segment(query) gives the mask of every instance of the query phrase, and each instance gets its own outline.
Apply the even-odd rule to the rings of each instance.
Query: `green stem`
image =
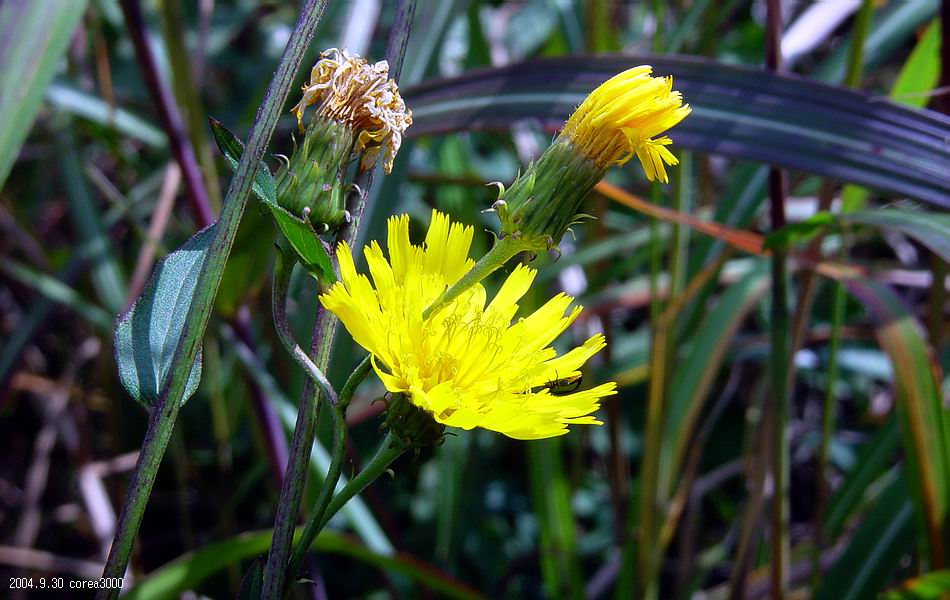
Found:
[[[119,519],[115,536],[103,574],[104,578],[123,578],[148,499],[178,414],[186,384],[208,323],[213,304],[248,197],[256,172],[283,108],[299,65],[304,57],[328,0],[308,0],[299,17],[276,72],[269,86],[250,133],[246,147],[227,192],[221,216],[199,273],[195,293],[173,358],[169,376],[152,409],[146,434],[137,463],[131,475],[126,498]],[[118,597],[119,589],[102,589],[96,596],[101,599]]]
[[[529,246],[520,240],[509,237],[497,239],[491,250],[480,259],[466,274],[450,287],[431,305],[423,313],[423,319],[427,318],[436,313],[467,290],[486,277],[503,266],[506,262],[519,253],[528,250]]]
[[[337,395],[332,385],[322,371],[310,358],[295,340],[287,319],[286,302],[293,267],[296,262],[293,251],[285,240],[281,242],[280,248],[276,255],[272,288],[272,313],[276,331],[280,340],[287,350],[316,385],[332,405],[336,405],[338,401]]]
[[[350,375],[342,390],[339,403],[332,409],[334,434],[331,462],[317,499],[298,541],[293,550],[287,572],[292,575],[298,572],[307,552],[322,529],[321,522],[330,502],[333,493],[336,489],[341,475],[343,460],[345,456],[345,439],[346,429],[345,412],[357,387],[365,378],[371,368],[371,357],[367,356]]]
[[[815,522],[816,528],[813,557],[812,586],[816,590],[821,576],[820,559],[824,543],[823,533],[826,508],[830,492],[827,475],[830,441],[834,425],[835,403],[835,383],[837,379],[839,366],[840,330],[844,321],[846,305],[846,295],[844,286],[838,282],[833,282],[833,302],[826,387],[822,408],[821,437],[818,452],[817,487],[816,517]],[[847,253],[846,237],[842,236],[841,254],[843,261]]]
[[[773,487],[771,518],[771,554],[770,559],[771,597],[777,600],[788,598],[789,584],[789,447],[786,432],[789,415],[789,325],[787,252],[783,249],[775,249],[772,258],[771,281],[772,285],[770,335],[769,376],[772,405],[769,412],[772,418],[772,441],[771,448]],[[780,47],[782,28],[780,0],[767,0],[765,54],[767,70],[775,72],[782,70],[782,59]],[[771,227],[774,232],[785,226],[786,176],[780,169],[772,167],[769,172],[769,191]]]
[[[304,530],[314,529],[316,533],[322,530],[325,526],[347,502],[362,491],[370,484],[397,458],[408,448],[393,432],[389,431],[374,456],[366,466],[332,499],[323,515],[316,520],[312,514]],[[295,553],[305,553],[307,548],[312,544],[312,538],[308,544],[302,534],[301,541]]]
[[[272,541],[263,577],[262,598],[282,598],[285,592],[286,568],[305,484],[309,457],[315,436],[320,407],[320,391],[311,378],[307,378],[303,386],[284,479],[278,504]],[[316,356],[316,363],[325,367],[328,363],[337,321],[333,315],[321,306],[317,310],[311,341],[311,355]]]
[[[267,598],[280,598],[284,596],[288,562],[309,461],[310,452],[315,438],[318,401],[318,393],[308,377],[302,392],[288,460],[287,470],[278,505],[271,546],[264,572],[263,595]],[[397,79],[403,60],[415,6],[415,0],[402,0],[397,8],[397,15],[387,45],[386,58],[392,70],[393,78]],[[346,241],[354,249],[363,214],[367,205],[376,168],[357,172],[354,184],[358,192],[349,209],[351,216],[350,222],[340,230],[338,238]],[[326,369],[338,320],[321,306],[318,306],[311,341],[311,351],[319,349],[317,363]]]
[[[788,286],[788,271],[786,251],[775,250],[772,257],[771,340],[769,368],[772,403],[770,414],[772,418],[772,472],[774,484],[772,502],[772,597],[781,599],[787,597],[789,551],[788,530],[789,448],[786,430],[789,417],[788,379],[789,369],[789,311],[787,302]],[[773,190],[773,231],[784,225],[784,192],[776,193],[776,189],[784,189],[784,173],[774,168],[770,174]]]

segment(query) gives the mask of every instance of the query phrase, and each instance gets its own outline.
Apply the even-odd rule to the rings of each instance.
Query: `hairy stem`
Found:
[[[272,288],[272,314],[276,330],[283,345],[333,406],[338,400],[335,390],[321,369],[314,363],[303,349],[296,342],[287,319],[286,303],[290,279],[295,262],[293,251],[289,249],[289,245],[284,243],[276,255]]]
[[[356,389],[371,369],[371,359],[368,355],[350,375],[342,390],[339,403],[332,409],[334,435],[331,462],[320,492],[299,539],[291,555],[288,572],[292,574],[299,570],[307,552],[322,529],[321,523],[340,478],[345,451],[345,435],[346,431],[345,412]]]
[[[105,578],[124,576],[134,540],[137,534],[148,499],[178,414],[187,381],[209,320],[213,304],[248,197],[256,171],[273,132],[296,73],[328,0],[308,0],[301,13],[251,129],[247,145],[227,192],[220,220],[216,226],[214,236],[199,273],[195,293],[173,359],[168,378],[152,409],[146,434],[137,463],[131,475],[126,499],[120,514],[115,536],[103,574]],[[118,597],[119,589],[102,589],[97,598],[113,598]]]
[[[280,598],[285,595],[288,562],[308,464],[310,451],[315,438],[316,420],[319,404],[319,389],[308,377],[301,395],[285,479],[278,505],[272,541],[263,576],[263,596],[267,598]],[[388,41],[386,57],[395,79],[401,68],[416,0],[403,0],[397,9],[397,18]],[[375,169],[368,169],[358,173],[354,182],[357,193],[349,208],[351,219],[338,236],[354,248],[372,185]],[[311,341],[311,355],[319,350],[316,365],[327,366],[333,339],[339,321],[322,307],[318,306]]]

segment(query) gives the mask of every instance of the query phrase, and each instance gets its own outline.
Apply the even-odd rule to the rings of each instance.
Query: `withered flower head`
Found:
[[[412,122],[411,111],[406,108],[395,81],[389,78],[389,66],[385,60],[370,64],[364,59],[343,49],[332,48],[321,53],[321,58],[312,69],[308,83],[303,88],[303,97],[293,110],[297,117],[299,127],[303,130],[303,113],[308,106],[316,104],[318,113],[327,118],[347,125],[358,132],[355,151],[365,151],[361,168],[366,169],[374,164],[381,150],[384,150],[383,166],[387,173],[391,172],[394,159],[401,145],[403,134]]]

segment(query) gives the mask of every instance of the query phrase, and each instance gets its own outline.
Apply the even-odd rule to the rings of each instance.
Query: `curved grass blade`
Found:
[[[45,99],[49,104],[58,109],[107,127],[111,127],[121,134],[140,141],[154,148],[163,149],[167,147],[168,141],[166,134],[151,123],[124,109],[112,106],[102,99],[80,90],[64,84],[52,83],[46,91]]]
[[[913,110],[861,93],[794,76],[764,73],[760,70],[691,57],[645,56],[577,56],[526,62],[500,68],[477,70],[453,79],[430,81],[406,91],[406,102],[413,109],[414,125],[407,133],[412,137],[469,129],[506,128],[519,120],[534,119],[553,130],[559,128],[570,113],[594,87],[618,72],[641,63],[653,64],[657,73],[671,76],[695,111],[673,132],[674,144],[682,148],[768,163],[781,167],[868,186],[892,194],[912,197],[944,207],[950,207],[950,149],[945,141],[950,135],[950,117],[926,110]]]
[[[43,94],[50,82],[75,29],[85,11],[86,0],[50,0],[46,2],[0,2],[0,186],[2,186],[40,107]]]
[[[151,573],[122,597],[131,600],[172,600],[181,596],[184,592],[198,588],[202,582],[228,566],[264,553],[270,545],[271,531],[256,531],[243,534],[214,543],[180,557]],[[478,592],[412,556],[402,553],[391,556],[378,555],[346,536],[329,530],[323,530],[312,547],[313,551],[343,556],[405,576],[427,587],[444,598],[473,599],[482,597]]]
[[[893,370],[897,412],[901,426],[903,446],[908,466],[905,470],[918,511],[932,568],[943,568],[945,559],[944,534],[950,482],[950,456],[948,452],[948,435],[950,431],[950,415],[943,405],[941,394],[942,376],[918,322],[888,287],[880,283],[862,278],[850,278],[843,281],[849,292],[866,307],[875,324],[875,332],[880,346],[889,357]]]
[[[821,585],[814,596],[815,600],[855,600],[874,597],[886,583],[897,566],[901,558],[913,545],[913,504],[908,496],[907,481],[899,476],[882,493],[873,508],[856,531],[841,555],[823,578]]]
[[[677,364],[675,377],[670,382],[668,406],[664,426],[662,453],[662,470],[668,473],[681,473],[685,453],[711,386],[726,356],[726,352],[736,331],[757,301],[769,288],[767,263],[760,260],[749,273],[722,293],[716,305],[702,321],[685,345],[691,349]],[[664,492],[668,495],[672,491],[668,489]]]
[[[842,215],[841,220],[852,223],[895,230],[918,241],[940,256],[946,261],[950,261],[950,214],[889,208],[882,208],[862,211]]]
[[[868,488],[885,473],[894,456],[900,441],[896,419],[892,416],[879,429],[859,453],[854,469],[847,474],[843,483],[830,498],[827,507],[825,521],[823,525],[826,539],[835,540],[843,531],[846,522],[861,506]]]

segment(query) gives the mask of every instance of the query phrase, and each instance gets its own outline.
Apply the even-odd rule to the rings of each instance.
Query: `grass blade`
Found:
[[[201,583],[217,572],[233,564],[260,555],[268,549],[271,539],[271,531],[255,531],[216,542],[182,556],[151,573],[122,597],[131,600],[173,600],[188,591],[198,589]],[[405,576],[438,593],[440,597],[464,599],[482,598],[479,593],[414,557],[403,553],[387,556],[377,554],[347,536],[327,530],[320,534],[312,548],[318,552],[343,556]]]
[[[55,72],[86,6],[86,0],[49,0],[45,2],[12,1],[0,3],[0,186],[2,186],[41,106],[41,99]]]

